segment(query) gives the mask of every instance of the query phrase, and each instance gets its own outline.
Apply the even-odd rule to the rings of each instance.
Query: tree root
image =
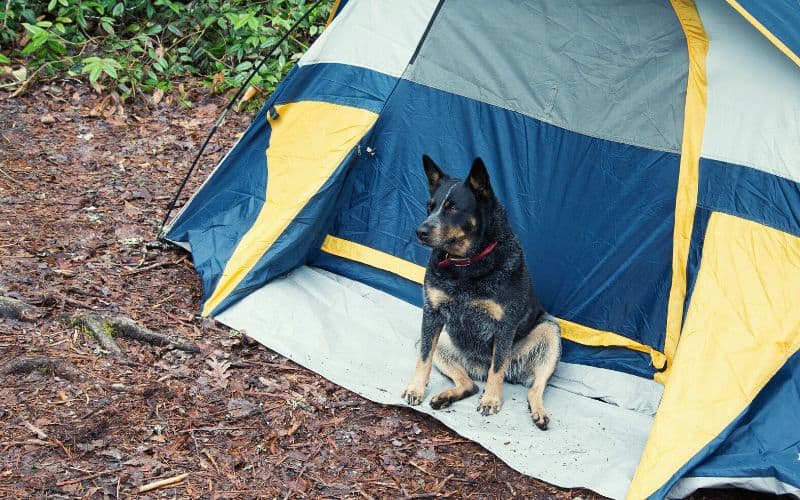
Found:
[[[13,374],[27,374],[36,371],[47,372],[69,380],[78,379],[82,379],[83,375],[71,364],[63,360],[51,358],[46,356],[30,356],[16,359],[0,367],[0,374],[6,375]]]
[[[103,348],[117,355],[122,354],[114,339],[115,335],[157,346],[161,346],[197,354],[201,350],[193,343],[181,338],[172,338],[166,335],[155,332],[138,324],[129,318],[121,316],[107,316],[94,313],[79,313],[71,317],[72,324],[87,329]]]
[[[116,356],[120,356],[122,351],[114,340],[112,327],[106,323],[100,315],[85,313],[79,313],[71,317],[71,322],[73,326],[77,326],[82,328],[92,335],[95,340],[99,343],[102,348]]]
[[[28,320],[35,319],[37,315],[34,308],[24,302],[8,297],[0,295],[0,317],[4,317],[19,320]]]

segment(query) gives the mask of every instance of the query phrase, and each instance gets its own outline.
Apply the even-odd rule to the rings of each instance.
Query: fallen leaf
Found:
[[[210,366],[210,370],[203,371],[214,381],[214,384],[219,388],[226,388],[230,374],[226,373],[230,367],[230,363],[226,361],[221,361],[214,357],[204,360]]]
[[[110,457],[120,462],[123,456],[123,455],[121,451],[115,448],[108,448],[110,449],[103,450],[98,452],[98,454]]]
[[[162,100],[164,96],[164,92],[163,90],[159,88],[155,88],[151,97],[151,102],[155,105],[159,104]]]
[[[23,424],[32,432],[37,435],[38,438],[44,440],[48,438],[47,434],[41,429],[35,426],[29,422],[24,420]]]
[[[416,456],[423,459],[431,461],[435,461],[438,457],[436,453],[432,447],[429,448],[423,447],[416,451]]]
[[[258,406],[249,400],[242,398],[231,398],[227,404],[227,409],[230,416],[236,419],[246,417],[253,414],[258,410]]]
[[[261,89],[252,85],[247,88],[236,107],[236,111],[239,111],[243,105],[245,103],[249,101],[261,93]]]
[[[19,69],[15,70],[12,71],[12,74],[17,81],[22,82],[26,80],[28,75],[27,70],[25,67],[20,67]]]

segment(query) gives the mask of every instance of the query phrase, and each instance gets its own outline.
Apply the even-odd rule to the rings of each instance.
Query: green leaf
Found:
[[[102,71],[102,68],[98,65],[94,65],[89,72],[89,78],[91,83],[96,83]]]
[[[117,69],[112,66],[103,66],[103,72],[107,74],[111,78],[116,80],[118,77],[118,75],[116,70]]]
[[[10,64],[11,62],[11,61],[8,57],[3,54],[0,54],[0,64]]]
[[[204,18],[201,23],[204,28],[207,28],[213,24],[217,21],[217,17],[212,15],[209,15]]]
[[[35,35],[44,31],[44,30],[36,26],[32,25],[28,23],[22,23],[23,27],[30,33],[33,35]]]
[[[112,15],[115,17],[120,17],[124,12],[125,8],[123,3],[117,3],[114,7],[112,11]]]
[[[248,70],[252,68],[253,64],[249,61],[245,61],[237,65],[234,69],[235,72],[240,72]]]
[[[101,17],[100,24],[104,31],[111,35],[116,34],[113,26],[114,20],[113,18],[105,17]]]
[[[66,53],[66,47],[64,43],[60,40],[55,38],[48,40],[47,44],[48,48],[57,54],[62,55]]]
[[[176,26],[172,23],[168,23],[167,25],[167,29],[171,32],[177,36],[183,36],[183,32]]]
[[[24,55],[29,55],[34,53],[38,49],[44,45],[49,39],[49,35],[46,31],[42,31],[33,35],[28,43],[20,53]]]

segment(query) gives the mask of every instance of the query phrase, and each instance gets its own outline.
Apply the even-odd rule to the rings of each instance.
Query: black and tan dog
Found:
[[[456,386],[433,397],[429,405],[437,410],[479,391],[473,379],[486,381],[477,410],[486,415],[497,413],[501,409],[503,380],[530,385],[528,400],[534,423],[541,429],[547,429],[549,417],[543,405],[543,393],[560,357],[560,329],[551,316],[547,315],[534,292],[521,245],[508,223],[505,209],[494,195],[485,165],[479,157],[475,160],[466,181],[450,178],[427,155],[422,158],[431,197],[428,203],[428,216],[417,229],[418,240],[434,249],[425,274],[423,318],[419,357],[414,374],[403,396],[410,405],[419,405],[423,400],[432,364],[453,381]]]

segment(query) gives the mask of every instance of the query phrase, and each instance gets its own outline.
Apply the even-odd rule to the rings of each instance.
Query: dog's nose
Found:
[[[421,226],[416,229],[416,233],[417,237],[421,242],[426,243],[427,243],[429,239],[430,233],[428,228],[424,226]]]

